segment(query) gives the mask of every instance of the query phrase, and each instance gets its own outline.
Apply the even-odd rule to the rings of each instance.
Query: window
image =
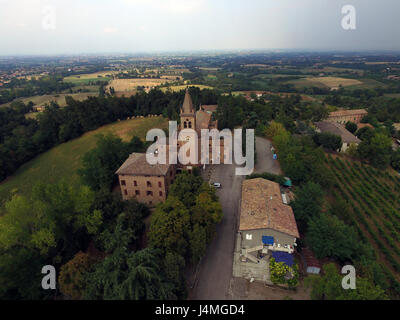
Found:
[[[158,182],[158,185],[161,189],[162,186],[162,182]]]
[[[173,173],[171,170],[170,173],[171,178]]]
[[[252,234],[246,234],[246,240],[252,240]]]
[[[184,122],[184,128],[187,128],[187,122]]]
[[[135,193],[136,195],[140,195],[140,191],[138,190],[136,190]]]
[[[152,187],[151,182],[149,181],[147,181],[147,187]]]
[[[137,181],[135,179],[134,184],[134,186],[137,186]]]
[[[192,128],[192,124],[193,123],[189,122],[189,128]]]
[[[124,194],[127,195],[128,195],[128,194],[127,190],[124,190]]]
[[[163,197],[161,196],[163,196],[163,192],[161,190],[159,193],[159,196]]]
[[[153,196],[153,192],[151,191],[147,191],[147,196]]]
[[[126,181],[125,180],[121,180],[121,185],[124,186],[126,185]]]

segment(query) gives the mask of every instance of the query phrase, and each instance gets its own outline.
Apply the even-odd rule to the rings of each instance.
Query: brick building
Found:
[[[123,200],[135,198],[140,202],[150,205],[156,205],[157,203],[165,201],[168,193],[168,189],[170,185],[174,181],[176,173],[176,169],[174,165],[150,165],[146,159],[146,154],[142,153],[133,153],[116,172],[118,176]]]
[[[341,110],[333,112],[330,113],[328,117],[327,121],[332,122],[336,122],[341,124],[345,124],[350,121],[351,122],[353,122],[357,124],[361,122],[362,118],[366,116],[369,113],[364,109],[355,109],[353,110]]]
[[[162,164],[151,165],[147,162],[145,153],[132,153],[129,157],[116,172],[118,176],[123,200],[135,198],[139,201],[152,206],[158,203],[166,200],[170,184],[174,182],[176,172],[185,169],[190,172],[194,166],[200,166],[201,164],[190,164],[183,165],[178,163],[177,165],[170,164],[160,165]],[[186,129],[194,129],[198,135],[199,157],[201,153],[201,129],[212,129],[217,128],[217,121],[212,120],[212,115],[217,109],[217,105],[208,105],[200,106],[196,112],[188,90],[186,90],[185,98],[180,113],[181,121],[179,130]],[[187,141],[178,141],[178,151]],[[221,143],[222,156],[224,154],[223,145],[223,140]],[[210,143],[210,158],[212,158],[211,141]],[[166,146],[168,152],[168,141]],[[223,163],[223,156],[220,163]]]

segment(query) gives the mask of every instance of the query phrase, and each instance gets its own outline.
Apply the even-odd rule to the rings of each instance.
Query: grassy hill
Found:
[[[376,255],[377,260],[384,269],[387,279],[391,282],[393,287],[400,289],[400,198],[400,176],[394,173],[383,172],[372,167],[355,161],[351,161],[337,157],[328,156],[326,160],[326,164],[334,174],[336,180],[335,189],[329,197],[331,203],[342,200],[346,201],[347,212],[343,212],[341,218],[356,227],[363,241],[371,243]]]
[[[11,190],[18,190],[19,193],[29,193],[33,185],[38,181],[42,181],[48,183],[53,183],[63,179],[71,183],[77,183],[79,178],[76,172],[81,165],[81,158],[87,151],[95,147],[96,143],[96,135],[101,134],[113,133],[119,136],[126,141],[130,139],[135,135],[145,140],[146,132],[153,128],[160,128],[165,129],[168,125],[168,120],[161,117],[149,117],[123,121],[104,126],[96,130],[86,133],[81,137],[55,147],[32,160],[24,165],[11,177],[0,184],[0,201],[4,202],[9,197]]]

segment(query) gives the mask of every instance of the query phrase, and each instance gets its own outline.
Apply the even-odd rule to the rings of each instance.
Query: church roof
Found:
[[[188,89],[186,89],[186,91],[184,101],[182,108],[182,113],[185,114],[192,114],[194,113],[194,109],[192,100]]]
[[[200,134],[201,130],[202,129],[208,129],[210,124],[211,118],[211,114],[205,111],[199,110],[196,113],[196,129]]]

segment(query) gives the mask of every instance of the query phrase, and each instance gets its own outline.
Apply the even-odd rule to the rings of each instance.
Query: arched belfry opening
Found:
[[[191,129],[195,129],[195,120],[196,114],[190,94],[188,89],[186,89],[185,98],[184,97],[184,102],[181,109],[181,124],[184,130],[188,128]]]

